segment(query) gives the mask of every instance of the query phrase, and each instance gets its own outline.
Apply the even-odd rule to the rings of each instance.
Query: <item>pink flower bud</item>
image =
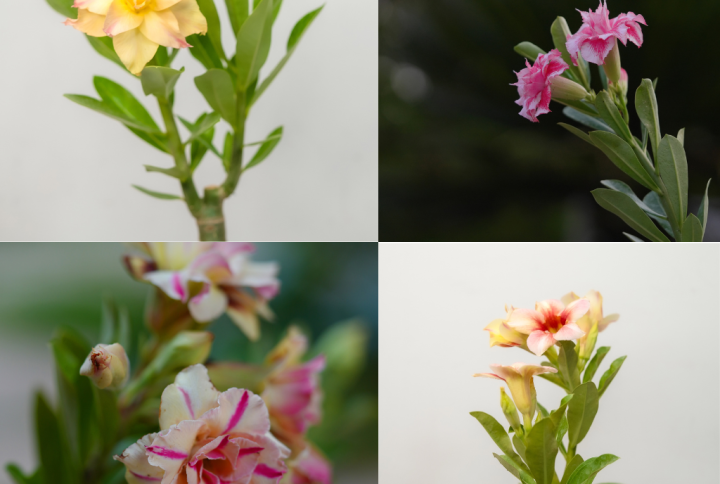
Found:
[[[89,377],[99,389],[119,389],[126,383],[129,376],[129,362],[125,351],[121,344],[116,343],[110,345],[100,344],[93,348],[90,354],[84,362],[80,370],[81,375]]]

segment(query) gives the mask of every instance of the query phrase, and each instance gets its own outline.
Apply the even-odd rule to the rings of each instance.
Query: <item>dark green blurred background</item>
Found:
[[[541,116],[537,125],[519,116],[514,72],[524,68],[524,59],[513,51],[513,45],[528,40],[547,50],[553,47],[549,29],[556,16],[565,16],[573,34],[582,22],[577,10],[597,9],[598,0],[380,0],[380,240],[535,241],[624,241],[623,231],[630,231],[621,220],[596,205],[589,191],[600,186],[600,179],[616,178],[628,182],[638,193],[646,191],[623,174],[603,154],[555,124],[566,120],[559,104],[551,103],[552,113]],[[643,48],[620,46],[621,57],[630,79],[629,105],[634,106],[634,92],[642,78],[659,78],[657,93],[662,131],[674,135],[685,126],[690,178],[690,211],[696,212],[708,178],[714,178],[710,188],[711,206],[705,241],[720,241],[720,125],[718,121],[720,74],[715,54],[720,43],[716,36],[720,2],[707,0],[680,1],[608,0],[611,17],[630,11],[645,16]],[[639,136],[639,123],[632,110],[632,128]],[[599,80],[593,64],[593,87],[599,92]]]
[[[325,451],[335,464],[338,483],[377,483],[378,281],[378,247],[376,243],[258,243],[255,261],[277,261],[280,265],[281,293],[270,304],[276,315],[275,323],[262,323],[262,340],[251,345],[226,316],[211,324],[210,329],[216,336],[210,360],[260,362],[291,324],[297,324],[310,335],[313,354],[323,347],[330,350],[323,386],[326,395],[323,424],[310,430],[309,437]],[[34,466],[31,418],[31,391],[39,386],[54,396],[53,365],[47,342],[58,325],[68,325],[78,329],[92,341],[97,341],[103,297],[111,296],[117,304],[128,308],[134,327],[142,326],[144,302],[151,286],[136,282],[127,275],[119,259],[126,250],[122,244],[0,243],[0,377],[5,389],[0,395],[0,465],[13,460],[28,470]],[[10,482],[3,469],[0,473],[0,483]],[[366,353],[355,351],[359,347],[368,348]]]

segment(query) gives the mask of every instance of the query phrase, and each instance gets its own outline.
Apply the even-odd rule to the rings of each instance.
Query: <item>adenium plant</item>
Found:
[[[491,365],[491,372],[474,374],[474,376],[501,380],[508,386],[510,396],[500,387],[500,404],[502,412],[509,425],[508,430],[490,414],[477,411],[471,413],[481,424],[503,453],[493,455],[505,469],[523,484],[591,484],[602,469],[619,458],[611,453],[585,459],[579,453],[579,445],[588,434],[598,411],[600,400],[619,371],[626,357],[617,358],[596,384],[593,380],[610,347],[595,348],[598,335],[620,316],[616,314],[603,316],[603,298],[598,291],[591,291],[582,298],[571,292],[559,300],[538,301],[534,310],[509,308],[505,318],[492,321],[485,329],[490,333],[490,347],[516,348],[547,359],[539,364],[517,363],[510,365]],[[538,376],[562,388],[566,393],[555,410],[549,411],[538,402],[534,378]],[[558,472],[557,457],[560,452],[565,463],[562,472]]]
[[[223,241],[226,237],[223,203],[236,191],[242,175],[265,160],[284,136],[282,125],[269,133],[265,140],[249,141],[245,139],[245,127],[252,107],[267,89],[289,60],[307,29],[322,10],[322,6],[302,17],[289,35],[285,55],[263,79],[258,78],[270,51],[273,25],[282,5],[282,0],[224,0],[235,39],[234,53],[226,51],[221,40],[220,14],[213,0],[47,0],[50,6],[67,18],[65,24],[85,34],[91,46],[102,56],[114,62],[140,82],[145,95],[154,97],[159,107],[165,129],[160,127],[153,117],[133,94],[117,82],[100,76],[94,77],[94,85],[100,99],[78,94],[65,95],[72,101],[119,121],[142,140],[172,158],[172,166],[145,166],[147,171],[166,175],[178,181],[182,195],[162,193],[135,185],[136,189],[160,200],[183,200],[197,223],[200,240]],[[175,69],[171,66],[179,51],[186,48],[207,71],[194,79],[194,84],[207,103],[209,109],[194,120],[179,116],[174,110],[175,88],[185,68]],[[222,183],[205,187],[204,193],[199,193],[193,180],[193,174],[208,153],[212,153],[222,165],[226,175]],[[218,147],[214,141],[217,126],[223,120],[229,131]],[[247,149],[257,147],[252,157],[247,156]],[[186,134],[181,133],[177,120],[185,127]]]
[[[592,194],[598,204],[619,217],[641,236],[623,233],[632,241],[668,242],[671,236],[675,241],[698,242],[703,240],[707,224],[709,180],[697,213],[688,213],[688,165],[684,149],[685,133],[684,128],[675,136],[661,133],[656,94],[657,80],[643,79],[635,92],[635,111],[639,121],[640,137],[634,135],[630,126],[635,124],[628,109],[629,74],[621,65],[619,42],[626,46],[629,41],[639,47],[643,45],[642,26],[647,26],[644,16],[628,12],[611,19],[607,4],[601,2],[596,11],[580,12],[582,23],[573,35],[565,19],[559,16],[550,27],[554,48],[548,52],[529,42],[522,42],[515,47],[516,52],[526,57],[526,67],[517,73],[518,104],[522,106],[521,115],[533,122],[538,122],[538,116],[550,112],[550,101],[564,105],[563,114],[573,121],[592,130],[586,132],[570,124],[558,123],[564,128],[601,151],[630,178],[649,191],[641,199],[629,185],[619,180],[601,180],[605,188],[593,189]],[[601,89],[597,92],[591,88],[591,70],[589,64],[596,64]]]

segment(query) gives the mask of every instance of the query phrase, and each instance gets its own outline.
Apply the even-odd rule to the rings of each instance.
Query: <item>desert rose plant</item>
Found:
[[[278,265],[251,261],[251,244],[207,242],[203,243],[137,243],[123,261],[130,275],[149,287],[145,326],[141,331],[131,324],[126,311],[110,303],[105,304],[101,336],[93,348],[81,334],[69,328],[59,329],[51,342],[57,370],[58,395],[55,404],[40,392],[35,395],[34,411],[38,469],[28,474],[12,463],[6,469],[16,484],[183,483],[270,484],[332,484],[332,466],[320,449],[308,440],[309,429],[322,423],[323,396],[320,378],[328,363],[323,353],[308,359],[309,341],[300,329],[292,326],[261,363],[208,361],[214,336],[206,327],[225,313],[252,342],[259,340],[262,322],[273,318],[268,302],[279,292]],[[355,353],[364,352],[364,337],[339,325],[332,342]],[[347,358],[343,364],[355,365]]]
[[[160,200],[183,200],[197,223],[200,240],[221,241],[226,237],[222,203],[236,191],[242,174],[264,161],[284,136],[282,125],[270,133],[265,140],[245,140],[245,126],[252,107],[267,89],[289,60],[305,32],[324,7],[320,7],[301,18],[290,33],[285,56],[263,79],[258,79],[270,49],[273,25],[282,5],[282,0],[224,0],[235,39],[234,53],[226,51],[221,41],[220,14],[213,0],[46,0],[57,11],[67,17],[66,24],[84,34],[97,53],[115,63],[141,82],[144,95],[154,97],[159,107],[164,128],[160,127],[139,100],[117,82],[97,75],[94,83],[99,99],[83,95],[67,94],[70,100],[119,121],[142,140],[172,158],[172,166],[145,166],[146,170],[175,178],[179,183],[183,195],[162,193],[135,185],[136,189]],[[207,71],[193,80],[210,109],[194,120],[179,116],[173,109],[176,83],[185,81],[181,76],[185,68],[175,69],[171,65],[179,51],[186,48]],[[208,152],[218,158],[226,173],[223,183],[206,187],[201,195],[193,182],[193,174]],[[227,124],[229,131],[217,147],[214,139],[217,125],[221,120]],[[185,127],[186,135],[181,134],[178,121]],[[256,149],[251,157],[247,156],[247,148]]]
[[[599,402],[620,369],[626,357],[617,358],[596,384],[593,380],[610,347],[595,348],[598,335],[619,318],[617,314],[603,316],[603,297],[596,291],[591,291],[582,298],[571,292],[559,300],[548,300],[537,302],[534,310],[508,307],[504,318],[494,320],[485,328],[490,334],[490,346],[519,349],[547,359],[538,364],[491,365],[491,373],[479,373],[473,376],[497,379],[507,383],[510,396],[500,387],[500,406],[509,426],[507,431],[491,414],[477,411],[470,414],[480,422],[502,453],[493,455],[521,484],[592,484],[599,471],[619,458],[609,453],[585,459],[580,455],[578,446],[588,434],[599,408]],[[534,382],[536,376],[561,387],[567,394],[553,411],[549,411],[538,402]],[[558,453],[562,455],[564,462],[563,471],[558,474],[556,462]]]
[[[515,51],[527,58],[526,67],[517,73],[517,87],[520,98],[517,102],[522,108],[520,115],[533,122],[538,122],[538,116],[550,112],[550,100],[564,105],[563,112],[569,119],[592,130],[588,133],[570,124],[558,123],[564,128],[603,152],[625,174],[648,191],[641,199],[628,184],[619,180],[602,180],[604,186],[591,192],[600,206],[618,216],[640,235],[651,241],[671,241],[699,242],[703,240],[707,222],[709,180],[697,214],[688,213],[688,165],[684,149],[685,135],[684,128],[675,136],[661,133],[656,94],[657,80],[643,79],[635,93],[635,110],[638,120],[633,122],[628,107],[629,74],[621,65],[619,45],[630,42],[641,48],[643,42],[642,26],[647,25],[643,16],[628,12],[611,19],[607,4],[600,3],[596,11],[581,12],[582,24],[573,35],[564,17],[558,17],[550,28],[554,48],[548,52],[529,42],[522,42],[515,47]],[[596,93],[591,87],[591,70],[589,64],[596,64],[601,90]],[[639,121],[640,137],[634,135],[630,127]],[[624,233],[630,240],[638,242],[645,240],[635,235]]]

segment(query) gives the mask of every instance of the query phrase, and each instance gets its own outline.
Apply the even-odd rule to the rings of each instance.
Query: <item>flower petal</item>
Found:
[[[258,318],[254,312],[230,306],[227,310],[227,314],[243,333],[252,341],[258,341],[260,334],[260,326]]]
[[[206,423],[202,420],[185,420],[160,433],[153,441],[151,446],[148,446],[146,450],[150,464],[161,468],[165,471],[161,484],[170,484],[176,477],[189,458],[192,449],[196,441],[199,432],[204,430]]]
[[[616,313],[604,317],[601,321],[598,322],[598,331],[601,332],[605,330],[609,324],[615,322],[619,319],[620,315]]]
[[[126,466],[126,471],[125,478],[129,484],[147,484],[155,482],[159,484],[163,477],[164,471],[160,468],[150,464],[146,452],[146,447],[150,446],[154,439],[158,437],[158,433],[146,435],[126,449],[120,456],[114,456],[114,459],[122,463]]]
[[[151,11],[145,14],[144,19],[140,26],[141,33],[146,37],[157,44],[178,49],[188,47],[190,45],[185,41],[184,37],[179,30],[178,22],[172,12],[168,11],[155,12]]]
[[[572,302],[560,313],[560,317],[564,324],[574,323],[581,317],[586,314],[590,307],[590,301],[583,298]]]
[[[138,28],[143,23],[143,16],[138,14],[127,2],[121,1],[115,1],[110,6],[107,13],[104,30],[108,35],[113,36]]]
[[[76,19],[67,18],[64,24],[72,27],[88,35],[95,37],[104,37],[107,35],[104,31],[105,16],[91,12],[85,9],[80,9],[78,12],[78,18]]]
[[[140,75],[145,66],[154,56],[158,48],[158,44],[151,41],[136,29],[135,29],[113,36],[114,49],[124,64],[133,75]]]
[[[544,318],[540,313],[534,310],[526,309],[515,309],[510,316],[510,320],[505,323],[506,326],[524,334],[528,334],[538,330],[544,330]]]
[[[186,302],[188,297],[189,293],[187,286],[188,284],[188,278],[187,273],[176,271],[155,271],[145,274],[144,279],[163,290],[170,298]],[[117,37],[113,40],[117,43]],[[132,34],[133,32],[127,33]]]
[[[527,342],[528,349],[539,357],[549,348],[555,343],[555,339],[551,333],[544,331],[533,331],[529,336]]]
[[[265,448],[260,454],[260,458],[258,464],[254,470],[253,477],[249,484],[276,484],[283,476],[288,471],[284,461],[290,454],[290,450],[284,445],[268,433],[269,434],[261,436],[259,442]]]
[[[207,34],[207,20],[201,12],[196,0],[182,0],[171,7],[171,11],[177,19],[179,25],[180,33],[186,37],[193,34]]]
[[[159,421],[161,430],[165,430],[185,420],[194,420],[198,418],[210,409],[217,407],[217,400],[220,392],[216,390],[209,378],[207,369],[201,363],[186,368],[177,375],[173,384],[167,386],[162,394]]]
[[[232,388],[219,395],[218,401],[219,406],[206,412],[201,419],[207,423],[210,436],[217,436],[235,433],[266,434],[270,429],[270,422],[267,407],[261,398],[248,390]]]
[[[555,340],[560,341],[564,341],[575,340],[585,335],[585,333],[575,322],[564,325],[557,333],[553,335]]]
[[[154,9],[157,11],[163,10],[171,7],[175,5],[181,1],[182,0],[155,0],[155,4]]]
[[[75,0],[73,7],[80,9],[86,9],[93,13],[104,16],[107,15],[108,10],[113,1],[114,0]]]
[[[191,299],[188,306],[191,314],[196,321],[201,322],[208,322],[217,318],[223,314],[227,308],[228,300],[226,295],[223,291],[213,284],[205,284],[201,292]]]

